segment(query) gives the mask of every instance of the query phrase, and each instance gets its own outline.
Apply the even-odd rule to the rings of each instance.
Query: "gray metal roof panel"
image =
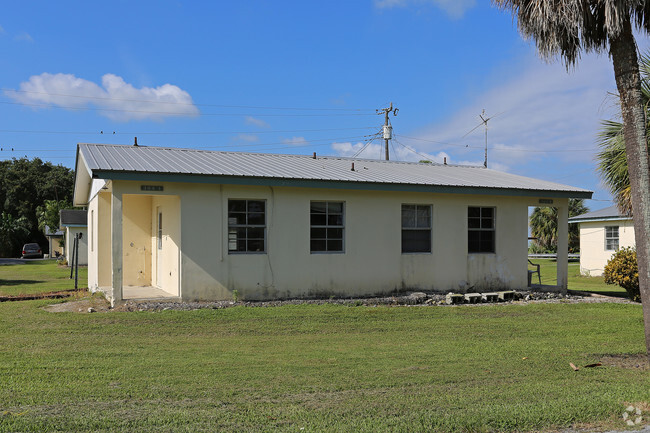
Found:
[[[590,212],[574,217],[570,218],[569,221],[574,222],[579,222],[585,220],[596,220],[600,219],[604,220],[609,219],[631,219],[632,217],[621,214],[616,206],[613,206]]]
[[[341,157],[316,157],[297,155],[267,154],[213,151],[190,149],[121,145],[80,144],[79,151],[84,157],[91,171],[126,172],[256,177],[287,179],[356,182],[387,184],[405,184],[458,187],[477,187],[589,193],[587,190],[551,182],[501,172],[481,167],[475,167],[345,158]],[[354,162],[355,170],[351,169]]]

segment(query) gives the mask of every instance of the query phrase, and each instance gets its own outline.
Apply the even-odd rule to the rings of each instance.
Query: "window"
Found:
[[[229,253],[261,253],[266,251],[266,220],[265,216],[266,200],[228,200],[228,249]]]
[[[619,226],[605,226],[605,250],[619,250]]]
[[[310,252],[344,252],[344,202],[315,201],[310,203]]]
[[[403,204],[401,212],[402,226],[402,253],[408,253],[431,252],[431,205],[425,205]]]
[[[495,208],[489,207],[468,207],[468,253],[495,253]]]

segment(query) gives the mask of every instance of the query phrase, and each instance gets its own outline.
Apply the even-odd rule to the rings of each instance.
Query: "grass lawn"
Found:
[[[607,285],[604,281],[604,277],[588,277],[580,275],[580,267],[579,262],[569,262],[568,267],[568,289],[573,290],[592,292],[610,296],[627,297],[626,293],[624,289],[616,285]],[[551,285],[556,285],[556,261],[553,259],[531,259],[531,262],[541,265],[540,269],[542,284]],[[533,274],[533,283],[538,283],[537,274]],[[529,265],[528,269],[533,270],[535,269]]]
[[[579,366],[602,360],[605,355],[644,353],[641,307],[635,304],[543,304],[443,307],[370,307],[298,305],[268,308],[237,307],[221,310],[174,311],[127,313],[51,313],[38,308],[56,301],[0,302],[0,431],[205,432],[399,432],[515,432],[605,421],[623,429],[621,413],[629,402],[650,409],[650,376],[647,370],[609,366],[572,371],[569,361]]]
[[[70,275],[70,268],[66,267],[59,267],[55,260],[36,260],[32,261],[27,261],[23,264],[9,265],[0,265],[0,296],[10,296],[24,294],[35,294],[63,290],[69,290],[74,289],[74,274],[73,279],[69,279]],[[83,288],[87,287],[87,266],[79,267],[78,280],[78,287]]]

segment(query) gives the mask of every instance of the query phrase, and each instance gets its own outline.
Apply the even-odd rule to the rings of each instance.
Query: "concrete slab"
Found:
[[[134,299],[151,299],[172,298],[176,298],[177,296],[168,293],[156,287],[150,286],[123,286],[123,300]]]

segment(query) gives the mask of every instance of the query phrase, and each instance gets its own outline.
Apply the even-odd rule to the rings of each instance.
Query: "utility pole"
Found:
[[[395,117],[400,109],[394,108],[393,109],[393,105],[391,101],[390,107],[379,110],[376,110],[377,114],[385,114],[385,122],[383,128],[383,136],[385,143],[385,158],[388,162],[389,158],[389,140],[392,139],[392,127],[389,123],[389,115],[392,111]]]

